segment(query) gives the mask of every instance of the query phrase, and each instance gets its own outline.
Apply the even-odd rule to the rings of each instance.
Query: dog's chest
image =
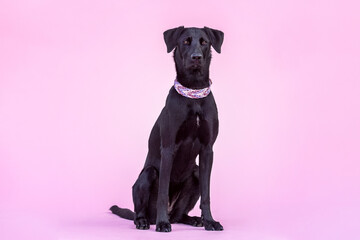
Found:
[[[194,107],[190,108],[189,107],[186,117],[180,126],[180,127],[177,132],[176,139],[177,143],[188,140],[194,140],[198,139],[202,136],[207,135],[206,133],[209,129],[208,128],[208,123],[204,117],[204,115],[201,108],[197,106]]]

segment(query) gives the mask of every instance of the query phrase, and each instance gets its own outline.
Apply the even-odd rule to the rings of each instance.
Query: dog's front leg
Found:
[[[159,187],[157,203],[157,212],[156,227],[156,231],[163,232],[171,232],[171,225],[169,221],[168,213],[168,209],[169,195],[168,196],[169,189],[169,185],[172,166],[174,155],[174,147],[166,147],[162,148],[161,155],[160,172],[159,177]]]
[[[199,160],[200,170],[200,182],[201,200],[200,207],[202,211],[203,224],[204,224],[206,230],[213,230],[220,231],[224,229],[221,224],[213,219],[210,208],[210,178],[213,160],[213,153],[212,146],[204,146],[200,152]]]

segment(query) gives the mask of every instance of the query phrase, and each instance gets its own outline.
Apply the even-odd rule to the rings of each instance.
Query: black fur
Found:
[[[171,232],[171,223],[182,223],[197,226],[204,226],[206,230],[223,230],[221,224],[213,219],[210,209],[210,198],[209,194],[210,178],[213,159],[213,152],[212,148],[218,134],[218,114],[214,98],[211,92],[207,97],[199,99],[192,99],[182,96],[172,87],[167,98],[166,103],[150,134],[149,143],[149,150],[144,167],[133,187],[133,199],[135,212],[114,206],[110,209],[113,213],[123,218],[134,220],[137,229],[149,229],[150,224],[156,224],[156,231],[165,232]],[[167,51],[171,52],[174,48],[174,58],[176,69],[177,79],[183,86],[194,89],[201,89],[209,86],[209,69],[211,58],[211,46],[220,54],[224,35],[221,31],[209,28],[190,28],[178,27],[164,32],[164,39],[167,46]],[[189,211],[194,207],[200,196],[202,214],[201,218],[188,216]],[[194,161],[199,155],[199,167]]]

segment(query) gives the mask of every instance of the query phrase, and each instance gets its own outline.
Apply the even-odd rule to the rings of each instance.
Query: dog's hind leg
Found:
[[[203,226],[202,221],[200,217],[191,217],[187,215],[194,207],[200,196],[199,179],[198,171],[198,167],[196,166],[192,177],[188,178],[184,183],[178,198],[177,198],[173,208],[170,214],[170,222],[176,222],[185,224],[199,227]]]
[[[150,219],[154,218],[154,216],[148,216],[149,211],[148,210],[149,204],[153,190],[153,186],[156,181],[158,177],[158,173],[155,168],[150,166],[143,169],[133,187],[133,198],[135,214],[135,218],[134,222],[137,229],[145,230],[150,228]]]
[[[180,220],[177,222],[180,223],[193,226],[198,227],[203,227],[203,223],[201,217],[191,216],[187,216],[189,215],[184,214]]]

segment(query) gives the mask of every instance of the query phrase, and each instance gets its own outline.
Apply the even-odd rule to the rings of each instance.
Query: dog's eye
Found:
[[[207,43],[207,41],[203,39],[200,40],[201,45],[206,45]]]
[[[185,46],[186,45],[190,45],[190,41],[191,40],[187,39],[185,40],[184,41]]]

